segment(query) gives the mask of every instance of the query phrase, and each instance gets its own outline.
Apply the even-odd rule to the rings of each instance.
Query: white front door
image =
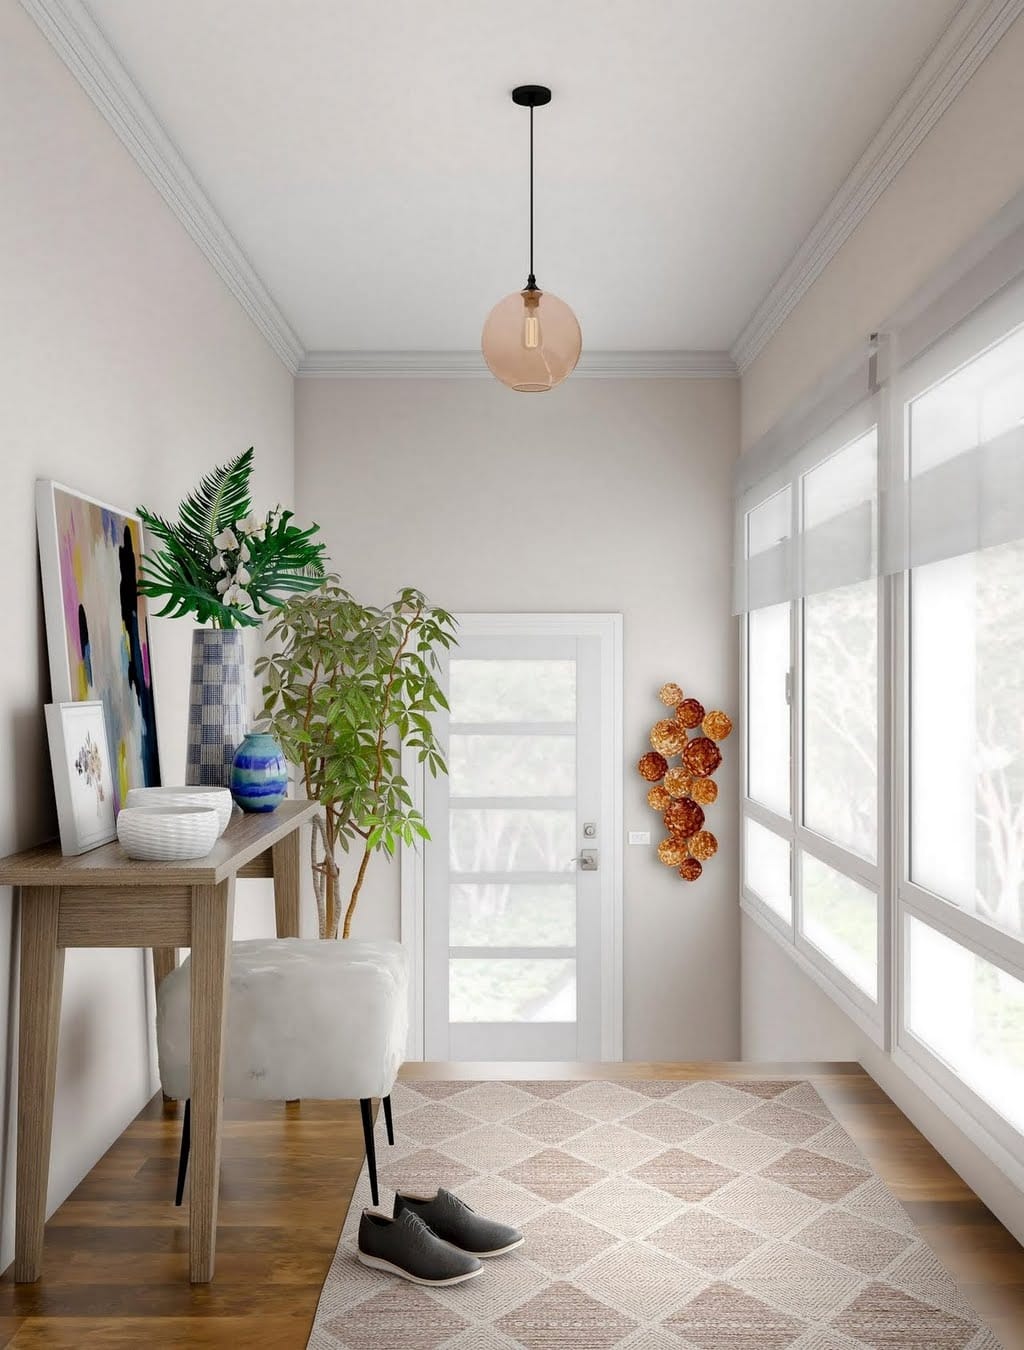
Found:
[[[620,875],[618,767],[619,616],[475,616],[463,617],[458,646],[449,654],[444,675],[451,710],[438,729],[448,749],[449,776],[425,780],[424,812],[431,839],[423,847],[423,981],[424,1057],[429,1060],[596,1060],[620,1057],[619,923]]]

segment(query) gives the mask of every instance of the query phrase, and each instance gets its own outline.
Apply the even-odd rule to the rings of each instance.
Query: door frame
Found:
[[[457,614],[459,633],[468,636],[526,637],[550,635],[601,639],[601,697],[600,736],[609,753],[604,756],[600,787],[603,827],[601,845],[603,883],[601,889],[601,1062],[621,1061],[623,1054],[623,964],[622,941],[623,875],[623,622],[621,613],[472,613]],[[410,1020],[406,1059],[422,1061],[424,1048],[424,915],[425,893],[422,848],[403,844],[400,853],[400,936],[410,955]],[[402,746],[401,768],[416,810],[423,812],[425,767],[418,762],[415,749]]]

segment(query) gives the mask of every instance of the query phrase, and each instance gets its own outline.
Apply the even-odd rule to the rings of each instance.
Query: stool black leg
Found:
[[[389,1145],[394,1145],[395,1141],[394,1136],[391,1099],[389,1094],[382,1099],[382,1103],[385,1119],[387,1139]]]
[[[371,1187],[372,1202],[375,1206],[379,1204],[379,1199],[374,1139],[374,1125],[370,1098],[362,1098],[360,1102],[366,1157]]]
[[[186,1099],[184,1110],[175,1203],[177,1207],[182,1204],[190,1150],[190,1099]]]

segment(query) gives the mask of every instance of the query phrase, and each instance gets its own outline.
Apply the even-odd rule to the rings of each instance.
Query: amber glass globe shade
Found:
[[[559,298],[549,293],[528,289],[507,296],[496,304],[485,321],[482,337],[482,351],[488,367],[498,380],[518,392],[544,392],[561,383],[572,373],[580,356],[582,340],[579,324],[572,310]]]

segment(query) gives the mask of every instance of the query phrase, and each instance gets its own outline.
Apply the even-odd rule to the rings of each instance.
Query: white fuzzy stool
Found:
[[[262,1100],[359,1099],[374,1204],[378,1199],[371,1098],[382,1099],[389,1142],[394,1143],[389,1095],[405,1053],[408,1024],[408,955],[398,942],[348,939],[343,941],[285,938],[233,943],[224,1055],[224,1097]],[[189,959],[163,979],[157,995],[157,1033],[161,1083],[166,1096],[186,1100],[185,1116],[176,1203],[181,1204],[188,1158],[190,1113],[190,964]]]

